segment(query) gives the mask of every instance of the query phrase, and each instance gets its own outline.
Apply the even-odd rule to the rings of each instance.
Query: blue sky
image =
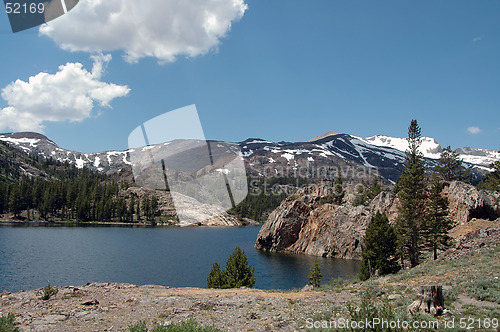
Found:
[[[2,45],[0,56],[0,132],[18,131],[22,128],[38,128],[62,147],[84,152],[127,148],[127,136],[140,124],[162,113],[195,103],[207,138],[234,141],[255,137],[276,141],[304,141],[328,131],[343,132],[365,137],[380,134],[404,137],[411,119],[416,118],[422,127],[422,134],[436,138],[441,145],[455,147],[468,146],[500,150],[500,1],[415,1],[245,0],[150,0],[139,3],[152,6],[129,18],[124,10],[123,24],[110,25],[106,22],[112,9],[103,6],[98,14],[89,12],[91,0],[81,0],[75,9],[44,27],[12,34],[5,11],[0,14],[0,37]],[[132,0],[108,0],[107,4],[125,3]],[[201,19],[206,12],[212,13],[211,18]],[[59,103],[67,95],[67,104]],[[102,67],[91,70],[96,63]]]

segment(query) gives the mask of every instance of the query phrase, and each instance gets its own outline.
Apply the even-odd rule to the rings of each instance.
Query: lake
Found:
[[[26,225],[10,226],[1,225],[0,230],[0,291],[7,290],[12,292],[43,287],[49,282],[53,285],[70,285],[77,286],[92,282],[118,282],[138,284],[154,284],[177,287],[205,287],[207,276],[214,261],[218,261],[222,268],[236,246],[240,246],[247,254],[249,262],[254,266],[257,279],[255,288],[266,289],[290,289],[303,287],[308,281],[308,274],[314,258],[310,256],[268,253],[260,252],[253,247],[260,227],[254,226],[223,228],[191,227],[187,228],[169,227],[146,228],[141,227],[93,226],[82,227]],[[350,278],[358,274],[360,267],[360,261],[342,260],[319,257],[324,283],[334,277]]]

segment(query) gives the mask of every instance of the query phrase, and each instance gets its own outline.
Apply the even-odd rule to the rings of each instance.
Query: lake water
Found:
[[[254,266],[257,279],[255,287],[262,289],[283,289],[302,288],[308,281],[308,274],[314,258],[310,256],[264,253],[253,248],[260,227],[252,226],[232,228],[207,228],[201,227],[179,228],[145,228],[94,226],[90,227],[46,226],[0,226],[0,291],[7,290],[12,292],[43,287],[49,282],[53,285],[72,285],[77,286],[92,282],[122,282],[142,285],[147,284],[156,284],[177,287],[187,286],[198,287],[206,287],[206,278],[214,261],[218,261],[222,268],[236,246],[240,246],[247,254],[249,262]],[[356,261],[319,258],[324,282],[334,277],[348,278],[356,275],[360,268],[360,262]]]

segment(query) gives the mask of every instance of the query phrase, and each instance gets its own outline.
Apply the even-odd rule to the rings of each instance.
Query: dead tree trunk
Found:
[[[421,311],[425,313],[429,313],[435,316],[443,314],[444,304],[444,299],[442,291],[442,286],[420,286],[417,292],[417,299],[406,309],[410,314],[415,313],[418,311]]]

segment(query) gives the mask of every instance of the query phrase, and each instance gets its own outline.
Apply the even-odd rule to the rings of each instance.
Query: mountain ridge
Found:
[[[241,157],[245,159],[250,171],[262,175],[269,171],[274,172],[273,176],[288,176],[295,171],[307,169],[305,177],[320,177],[315,173],[321,167],[331,168],[341,164],[365,170],[378,170],[381,176],[392,182],[396,181],[404,162],[406,146],[406,139],[381,135],[377,135],[365,138],[341,133],[329,132],[318,136],[306,142],[273,142],[259,138],[250,138],[237,144],[241,150]],[[20,132],[0,134],[0,140],[29,154],[35,154],[45,158],[50,158],[75,165],[79,168],[87,167],[102,172],[115,172],[125,167],[131,166],[130,153],[134,149],[122,150],[111,150],[100,152],[85,153],[64,149],[42,134],[31,132]],[[489,170],[489,164],[500,159],[500,152],[491,150],[464,147],[455,149],[466,164],[483,173]],[[442,147],[433,137],[422,137],[421,151],[431,167],[439,157]],[[286,169],[287,174],[279,174]],[[214,140],[210,142],[222,142]]]

